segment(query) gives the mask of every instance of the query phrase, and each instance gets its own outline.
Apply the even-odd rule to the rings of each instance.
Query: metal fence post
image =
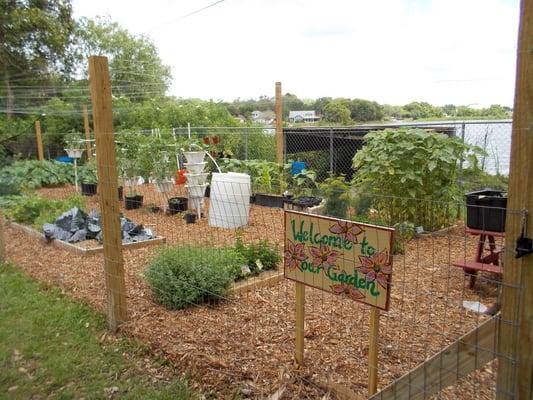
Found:
[[[245,150],[244,159],[247,160],[248,160],[248,137],[249,131],[248,133],[248,128],[245,128],[244,131],[244,152]]]
[[[333,128],[330,128],[330,133],[329,137],[330,141],[330,152],[329,150],[330,156],[330,171],[328,172],[333,173],[334,171],[334,145],[333,132]]]

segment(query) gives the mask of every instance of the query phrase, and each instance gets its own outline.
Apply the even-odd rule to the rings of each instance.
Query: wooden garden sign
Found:
[[[390,228],[292,211],[284,211],[285,225],[284,272],[285,277],[296,282],[296,352],[295,357],[298,364],[303,365],[303,353],[305,286],[309,286],[371,306],[369,357],[369,393],[374,393],[377,389],[377,338],[379,331],[379,310],[389,310],[393,254],[391,254],[394,230]]]

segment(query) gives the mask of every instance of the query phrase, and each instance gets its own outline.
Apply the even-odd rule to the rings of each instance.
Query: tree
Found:
[[[4,84],[0,91],[0,98],[5,98],[4,107],[8,116],[12,114],[15,108],[15,97],[20,94],[21,102],[16,105],[22,107],[40,100],[39,93],[27,89],[27,85],[45,85],[67,75],[71,70],[74,59],[71,50],[75,25],[72,15],[72,8],[70,0],[2,0],[3,9],[0,13],[0,75]],[[41,94],[44,99],[49,92],[43,90]]]
[[[350,115],[350,111],[344,99],[335,99],[328,103],[324,108],[324,118],[326,121],[344,124],[349,124],[351,121]]]
[[[359,99],[355,99],[350,101],[348,106],[350,110],[351,114],[351,119],[355,121],[365,122],[370,121],[377,121],[382,119],[384,115],[382,107],[376,102],[372,102],[367,100]]]
[[[289,112],[291,111],[300,110],[304,110],[306,109],[305,105],[302,100],[299,99],[296,95],[288,93],[287,93],[283,96],[282,100],[283,110],[283,117],[284,119],[288,118]]]
[[[323,115],[325,106],[331,102],[333,98],[329,97],[321,97],[316,100],[313,106],[313,108],[316,112],[319,115]]]
[[[164,65],[157,52],[157,48],[151,40],[144,36],[134,36],[118,24],[107,19],[99,18],[95,20],[81,18],[78,23],[76,31],[77,43],[78,70],[87,73],[87,60],[90,55],[102,55],[108,57],[110,70],[110,77],[113,84],[113,91],[115,95],[127,97],[134,102],[141,102],[147,99],[163,96],[168,88],[171,80],[170,67]]]

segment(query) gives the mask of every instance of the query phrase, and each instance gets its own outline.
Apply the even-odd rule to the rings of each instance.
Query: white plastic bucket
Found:
[[[208,184],[205,184],[201,185],[185,185],[188,191],[188,194],[190,198],[203,198],[205,194],[205,189],[207,185]]]
[[[250,175],[239,173],[213,173],[211,183],[210,201],[208,222],[210,226],[225,228],[236,228],[248,225],[249,212],[250,206],[249,201],[251,193]]]
[[[187,159],[188,163],[195,164],[202,163],[204,159],[205,153],[205,151],[192,151],[188,152],[183,153]]]
[[[203,171],[207,162],[200,162],[198,163],[184,163],[185,166],[189,173],[196,174],[204,173],[203,172]]]
[[[184,174],[187,180],[187,183],[191,185],[203,185],[205,184],[207,179],[208,173],[202,173],[196,174],[190,173],[186,173]]]

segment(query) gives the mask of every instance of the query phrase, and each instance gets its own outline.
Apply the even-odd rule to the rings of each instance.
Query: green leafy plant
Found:
[[[346,218],[350,202],[350,198],[349,193],[350,187],[344,175],[334,176],[336,175],[332,175],[325,179],[319,186],[321,193],[325,196],[326,200],[324,214],[330,216],[340,218]]]
[[[315,171],[308,169],[303,169],[302,171],[293,176],[291,173],[285,175],[290,177],[290,180],[288,184],[289,188],[289,191],[291,191],[295,198],[302,196],[311,196],[313,192],[317,187],[316,180],[317,175]]]
[[[81,182],[87,184],[96,184],[98,180],[97,177],[97,172],[96,161],[93,157],[92,159],[88,161],[83,165],[79,167],[78,172],[79,177]]]
[[[272,270],[277,268],[277,264],[281,261],[281,257],[278,251],[266,240],[262,240],[256,243],[246,244],[243,242],[242,231],[238,229],[236,236],[236,240],[235,251],[245,258],[245,263],[249,268],[252,275],[256,275],[265,270]]]
[[[69,133],[64,137],[64,142],[67,149],[82,149],[83,147],[83,142],[84,142],[80,133],[74,131]]]
[[[225,294],[245,263],[244,258],[233,249],[221,249],[202,247],[167,247],[159,250],[157,254],[150,262],[144,274],[147,281],[159,302],[164,306],[171,309],[181,309],[207,301],[221,299]]]
[[[74,182],[74,172],[71,164],[62,163],[54,161],[23,160],[25,161],[17,161],[10,165],[0,169],[0,188],[10,188],[9,192],[13,194],[24,189],[34,189],[42,187],[58,186]]]
[[[44,223],[51,223],[63,213],[76,206],[81,209],[85,209],[85,199],[78,195],[75,195],[63,200],[53,200],[35,195],[19,196],[11,202],[5,205],[6,216],[16,222],[26,224],[33,225],[36,229],[41,230]]]
[[[119,172],[127,186],[129,196],[135,196],[137,193],[137,180],[141,171],[141,163],[140,161],[142,148],[141,144],[144,142],[142,134],[131,132],[123,132],[117,136],[119,147],[117,153]]]
[[[389,130],[373,132],[367,135],[367,144],[354,156],[353,165],[356,172],[353,182],[357,192],[368,194],[372,199],[372,206],[391,225],[399,222],[408,221],[422,226],[427,230],[433,230],[449,225],[457,213],[455,204],[462,200],[462,193],[457,184],[460,158],[468,161],[470,165],[475,165],[476,157],[480,149],[463,143],[458,139],[430,131],[402,128],[397,130]]]

